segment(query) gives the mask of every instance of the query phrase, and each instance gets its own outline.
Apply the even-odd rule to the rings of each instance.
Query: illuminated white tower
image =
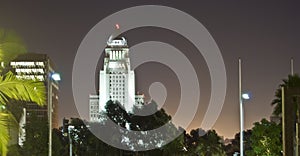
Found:
[[[141,106],[144,102],[144,95],[135,95],[135,76],[134,71],[130,69],[129,49],[127,44],[127,40],[124,37],[120,38],[116,38],[110,37],[107,42],[107,46],[105,49],[105,54],[104,61],[103,70],[100,70],[99,79],[99,96],[95,95],[90,95],[90,103],[89,107],[90,111],[90,121],[95,122],[99,121],[99,112],[105,111],[105,106],[108,101],[111,100],[114,102],[119,102],[127,112],[132,112],[133,107],[134,105]]]
[[[105,52],[104,65],[103,70],[100,71],[100,100],[99,98],[100,104],[100,109],[104,110],[105,105],[108,100],[117,101],[124,107],[126,111],[131,111],[135,100],[135,86],[134,71],[130,70],[130,60],[128,56],[129,50],[126,39],[123,37],[121,38],[109,39],[107,43],[107,47],[105,48]]]

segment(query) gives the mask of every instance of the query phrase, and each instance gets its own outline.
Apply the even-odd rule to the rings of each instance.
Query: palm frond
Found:
[[[281,92],[281,87],[292,88],[296,88],[294,87],[299,88],[300,86],[300,78],[298,74],[293,74],[295,75],[288,75],[288,77],[287,79],[283,79],[282,82],[284,83],[281,83],[275,93],[275,98],[271,103],[272,106],[274,106],[273,115],[277,115],[278,116],[280,115],[282,111],[282,106],[281,108],[282,103],[280,102],[282,102],[281,95],[282,97]]]
[[[0,144],[0,151],[1,155],[5,156],[7,152],[7,147],[9,139],[8,124],[8,118],[9,114],[2,112],[0,112],[0,141],[1,139]]]
[[[7,152],[7,144],[8,146],[10,136],[9,135],[9,129],[15,129],[15,130],[19,128],[18,122],[17,122],[15,118],[11,112],[7,111],[1,111],[0,114],[0,147],[0,155],[5,156]]]
[[[45,94],[46,94],[45,90],[45,86],[43,82],[16,78],[13,73],[9,72],[3,76],[0,76],[0,103],[5,104],[7,103],[8,99],[12,99],[24,101],[31,101],[36,103],[40,105],[44,105],[46,98]]]

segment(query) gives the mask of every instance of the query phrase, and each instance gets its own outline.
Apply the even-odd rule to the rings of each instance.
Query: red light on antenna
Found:
[[[114,25],[116,26],[116,29],[120,29],[120,28],[119,24]]]

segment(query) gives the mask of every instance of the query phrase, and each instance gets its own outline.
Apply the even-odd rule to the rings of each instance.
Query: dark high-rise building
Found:
[[[58,83],[56,78],[55,80],[55,73],[54,66],[52,62],[49,57],[45,54],[30,53],[26,53],[19,56],[10,63],[11,70],[15,73],[17,78],[36,79],[45,83],[47,95],[46,102],[44,106],[40,106],[35,103],[27,102],[24,112],[24,117],[21,125],[30,122],[29,116],[34,114],[39,118],[43,118],[50,123],[51,123],[50,127],[54,128],[58,128],[58,94],[59,88]],[[49,119],[48,117],[52,117]],[[20,145],[20,139],[19,142]]]

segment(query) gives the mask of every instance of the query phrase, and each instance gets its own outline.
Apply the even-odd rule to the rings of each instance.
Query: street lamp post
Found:
[[[48,85],[47,83],[48,87],[48,116],[49,132],[49,144],[48,142],[49,153],[48,151],[49,156],[52,156],[52,114],[53,110],[52,95],[52,86],[53,80],[56,81],[60,81],[61,79],[60,80],[60,75],[57,73],[49,73],[48,78]]]
[[[242,71],[241,66],[241,60],[239,57],[239,96],[240,112],[240,156],[243,156],[243,131],[244,127],[243,129],[244,122],[243,124],[244,120],[243,106],[242,97],[242,88],[241,84],[242,86],[241,73],[242,72],[241,69]]]
[[[281,114],[282,118],[282,145],[283,149],[282,150],[283,156],[287,155],[286,154],[286,152],[285,147],[286,149],[285,141],[286,143],[285,136],[285,95],[284,86],[281,86],[281,94],[282,98],[281,96],[282,102],[281,100],[282,105],[281,103],[282,107],[282,116]]]
[[[244,144],[244,137],[243,133],[244,127],[244,111],[243,100],[247,100],[251,98],[250,97],[248,93],[242,93],[242,69],[241,64],[242,62],[240,58],[239,59],[239,97],[240,113],[240,156],[244,156],[244,147],[243,142]]]
[[[74,129],[74,126],[70,125],[68,125],[68,130],[69,142],[70,146],[69,144],[69,155],[72,156],[72,141],[71,134],[71,130]]]

